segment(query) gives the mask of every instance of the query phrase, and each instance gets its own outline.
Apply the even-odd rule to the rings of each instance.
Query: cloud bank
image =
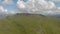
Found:
[[[50,15],[60,14],[60,7],[56,7],[55,2],[56,2],[60,1],[60,0],[28,0],[25,2],[22,0],[18,0],[16,4],[17,7],[21,13],[30,13],[37,14]],[[0,12],[4,12],[8,13],[8,10],[3,7],[5,5],[13,5],[14,4],[13,0],[3,0],[0,4],[1,5],[0,8]],[[16,13],[14,11],[12,12],[13,11],[9,11],[12,13]]]
[[[17,6],[22,13],[27,13],[25,12],[30,13],[41,14],[48,15],[52,15],[60,13],[60,8],[58,6],[57,8],[54,2],[55,1],[60,1],[58,0],[29,0],[26,2],[25,2],[22,0],[18,0],[17,2]]]

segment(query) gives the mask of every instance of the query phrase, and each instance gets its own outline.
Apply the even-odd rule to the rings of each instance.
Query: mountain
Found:
[[[18,14],[20,13],[13,15],[14,16],[9,16],[3,19],[0,19],[0,34],[60,34],[60,18],[56,18],[46,17],[41,16],[43,15],[31,14],[25,14],[27,13],[23,14],[25,13],[21,14],[23,13]]]

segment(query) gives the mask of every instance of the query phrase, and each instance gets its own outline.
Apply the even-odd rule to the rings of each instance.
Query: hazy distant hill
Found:
[[[57,18],[44,17],[43,15],[31,14],[20,13],[19,15],[19,13],[17,14],[10,17],[11,16],[9,16],[5,18],[0,20],[0,34],[60,34],[60,17],[59,19]]]
[[[8,16],[8,15],[4,13],[0,13],[0,18],[2,18]]]
[[[17,15],[22,16],[20,15],[25,16],[31,16],[36,15],[44,17],[47,17],[41,14],[36,14],[24,13],[18,13],[16,14],[15,15],[15,16],[19,16]]]

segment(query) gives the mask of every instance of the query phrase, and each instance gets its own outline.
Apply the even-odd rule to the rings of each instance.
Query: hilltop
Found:
[[[58,18],[54,18],[46,17],[45,16],[40,14],[41,15],[33,14],[29,14],[21,13],[19,14],[20,13],[16,14],[10,17],[10,16],[7,17],[1,20],[0,21],[0,34],[60,34],[60,17],[58,20]]]

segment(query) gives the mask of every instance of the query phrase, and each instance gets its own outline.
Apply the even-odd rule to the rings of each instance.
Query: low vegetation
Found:
[[[25,14],[17,14],[15,15],[10,17],[6,17],[6,18],[0,20],[0,34],[60,34],[60,18],[55,18],[45,17],[42,15],[33,15],[27,14],[29,15]]]

